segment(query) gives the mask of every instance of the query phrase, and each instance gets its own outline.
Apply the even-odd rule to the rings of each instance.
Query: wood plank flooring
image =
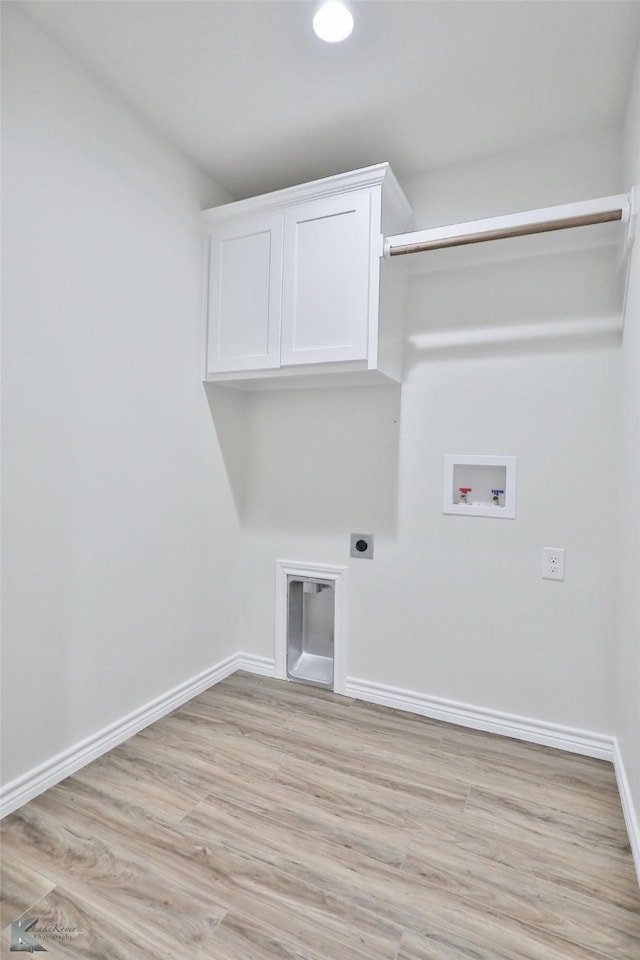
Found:
[[[10,926],[17,918],[39,918],[31,932],[55,959],[140,960],[152,957],[176,960],[411,960],[640,960],[640,897],[612,767],[607,763],[458,727],[340,697],[317,688],[236,673],[4,819],[2,826],[2,957],[10,958]]]

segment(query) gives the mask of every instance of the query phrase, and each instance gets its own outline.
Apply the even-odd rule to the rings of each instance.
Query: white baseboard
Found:
[[[136,733],[241,668],[259,673],[262,660],[244,655],[234,654],[89,737],[0,788],[0,817],[5,816],[98,757],[120,744]],[[265,660],[265,671],[268,664]]]
[[[627,777],[621,752],[616,738],[614,738],[614,749],[613,762],[627,830],[629,836],[631,849],[639,885],[640,885],[640,826],[636,814],[630,787]]]
[[[426,695],[416,692],[351,677],[347,679],[345,695],[475,729],[482,730],[521,740],[527,741],[613,762],[614,756],[614,737],[550,723]]]
[[[460,725],[612,761],[614,766],[634,859],[640,883],[640,831],[622,758],[615,738],[429,696],[412,691],[354,678],[347,678],[345,695]],[[262,676],[275,676],[276,666],[274,659],[239,652],[229,657],[21,776],[0,789],[0,817],[5,816],[152,723],[238,670],[243,670]]]
[[[274,658],[261,657],[245,653],[240,652],[237,656],[236,670],[241,670],[264,676],[272,677],[276,677],[276,664]]]

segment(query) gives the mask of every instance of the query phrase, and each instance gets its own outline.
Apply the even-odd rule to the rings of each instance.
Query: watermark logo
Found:
[[[10,951],[31,953],[43,951],[47,952],[46,948],[40,943],[29,932],[38,921],[37,917],[26,920],[18,920],[13,922],[11,926],[11,938]]]

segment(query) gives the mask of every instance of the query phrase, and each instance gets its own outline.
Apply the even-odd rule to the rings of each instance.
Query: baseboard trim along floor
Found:
[[[614,737],[568,727],[454,701],[447,700],[404,689],[355,678],[347,678],[346,695],[454,724],[497,734],[613,762],[614,750]]]
[[[640,825],[636,816],[630,786],[628,781],[624,764],[617,740],[614,741],[614,754],[613,763],[624,816],[631,847],[632,855],[638,880],[640,886]]]
[[[241,659],[240,655],[234,654],[157,698],[64,751],[12,781],[0,789],[0,817],[4,817],[65,778],[202,692],[241,668],[253,672],[260,672],[256,667],[258,658]]]
[[[425,716],[430,718],[613,762],[637,874],[640,882],[640,831],[622,758],[615,737],[594,733],[435,697],[358,678],[347,677],[345,692],[346,696]],[[74,772],[210,687],[239,670],[274,678],[276,670],[275,659],[243,653],[236,653],[77,744],[11,782],[0,790],[0,817],[7,815]]]
[[[423,717],[306,685],[239,670],[20,808],[1,822],[7,945],[13,920],[30,918],[30,934],[57,958],[59,946],[67,960],[97,956],[141,960],[190,956],[223,960],[277,960],[296,957],[336,960],[496,959],[569,960],[638,960],[640,933],[639,892],[613,765],[608,762]],[[47,943],[53,928],[69,931],[66,942]]]

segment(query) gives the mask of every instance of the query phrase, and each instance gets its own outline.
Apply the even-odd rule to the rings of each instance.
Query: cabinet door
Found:
[[[283,214],[278,214],[240,223],[215,232],[210,239],[207,356],[207,372],[234,371],[278,367],[280,362],[280,325],[281,319]]]
[[[367,359],[368,337],[370,308],[371,248],[371,191],[364,190],[316,200],[285,210],[285,221],[281,364],[288,365]]]

